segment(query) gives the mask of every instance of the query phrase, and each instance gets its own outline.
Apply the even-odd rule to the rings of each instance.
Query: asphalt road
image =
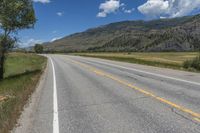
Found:
[[[48,55],[49,61],[47,71],[43,83],[41,91],[37,99],[37,106],[34,106],[33,113],[29,117],[32,121],[28,128],[23,126],[22,122],[22,128],[15,131],[21,133],[25,132],[36,133],[200,133],[200,74],[180,71],[153,67],[98,59],[74,56],[60,55]],[[19,130],[24,128],[29,130]]]

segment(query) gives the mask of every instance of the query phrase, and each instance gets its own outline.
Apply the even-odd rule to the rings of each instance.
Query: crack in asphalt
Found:
[[[200,126],[200,124],[192,119],[193,118],[187,118],[189,117],[185,116],[187,114],[183,115],[185,114],[181,114],[184,112],[180,113],[182,112],[177,112],[179,111],[174,108],[170,107],[168,108],[171,108],[171,112],[174,113],[179,116],[187,120],[188,120],[198,126]]]

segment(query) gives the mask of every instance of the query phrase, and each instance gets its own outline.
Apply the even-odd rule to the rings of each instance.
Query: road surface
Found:
[[[31,108],[32,114],[20,127],[14,132],[47,133],[200,133],[200,74],[180,71],[153,67],[126,63],[111,61],[100,59],[62,55],[47,55],[49,59],[47,70],[43,83],[40,95],[37,99],[37,103],[32,110]],[[32,119],[30,124],[25,124],[29,121],[28,119]]]

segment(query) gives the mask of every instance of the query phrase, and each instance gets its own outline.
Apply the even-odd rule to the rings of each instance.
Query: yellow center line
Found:
[[[74,60],[70,59],[72,62],[81,66],[88,69],[89,70],[97,74],[98,75],[106,77],[118,82],[119,83],[129,87],[141,93],[151,97],[157,100],[170,106],[179,110],[192,116],[195,121],[200,122],[200,114],[193,111],[182,106],[176,104],[170,101],[165,99],[158,96],[157,96],[151,92],[149,92],[145,90],[135,86],[127,82],[117,78],[118,77],[115,77],[107,73],[90,66]]]
[[[194,120],[197,120],[195,121],[200,122],[200,119],[198,118],[194,118]]]

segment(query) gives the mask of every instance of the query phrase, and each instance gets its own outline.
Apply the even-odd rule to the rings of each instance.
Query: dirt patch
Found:
[[[9,96],[0,96],[0,102],[3,102],[9,99]]]

